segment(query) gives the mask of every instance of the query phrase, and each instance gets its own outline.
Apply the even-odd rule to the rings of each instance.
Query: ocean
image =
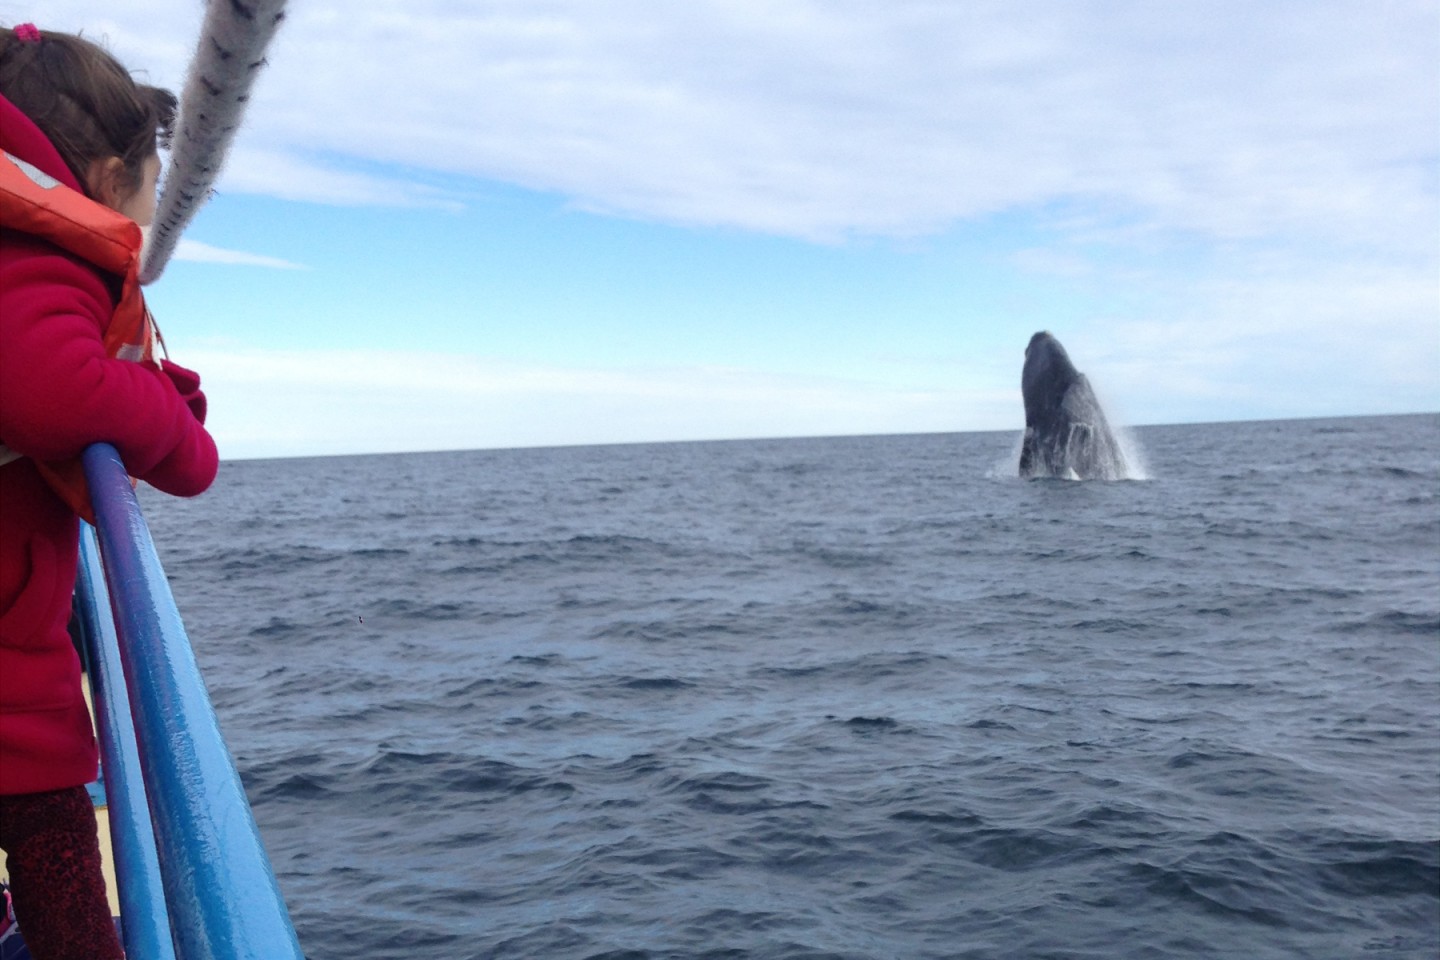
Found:
[[[226,462],[211,493],[190,502],[142,492],[142,503],[308,958],[897,960],[901,958],[1170,958],[1391,960],[1440,956],[1440,414],[1408,416],[1146,427],[1129,432],[1136,479],[1113,482],[1017,479],[1015,432],[627,445]]]

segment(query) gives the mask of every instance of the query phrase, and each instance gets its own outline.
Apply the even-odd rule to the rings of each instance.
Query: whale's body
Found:
[[[1073,479],[1123,479],[1127,473],[1125,458],[1086,377],[1074,367],[1061,343],[1048,332],[1035,333],[1026,349],[1022,385],[1026,424],[1019,464],[1020,477],[1057,477]]]

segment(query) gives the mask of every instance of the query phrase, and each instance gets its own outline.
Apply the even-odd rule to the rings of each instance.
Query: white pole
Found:
[[[209,197],[231,143],[239,127],[254,82],[265,61],[264,52],[284,16],[284,0],[209,0],[199,42],[180,101],[170,164],[142,260],[140,282],[145,285],[160,277],[183,231]]]

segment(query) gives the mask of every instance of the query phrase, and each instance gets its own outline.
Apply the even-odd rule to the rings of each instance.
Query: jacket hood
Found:
[[[33,121],[4,96],[0,94],[0,149],[32,165],[69,187],[83,193],[83,189],[54,146]]]

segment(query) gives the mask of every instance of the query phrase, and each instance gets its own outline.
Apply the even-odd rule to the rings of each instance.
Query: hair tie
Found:
[[[39,43],[42,39],[39,29],[32,23],[25,23],[17,25],[13,28],[13,32],[19,41],[23,43]]]

